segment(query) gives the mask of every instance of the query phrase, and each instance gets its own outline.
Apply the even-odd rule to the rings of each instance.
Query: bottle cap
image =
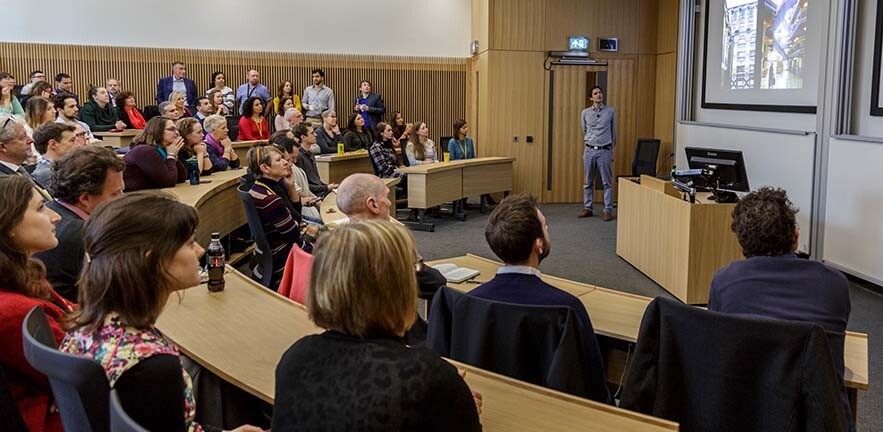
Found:
[[[219,240],[220,238],[220,233],[218,232],[213,232],[211,235],[212,240]]]

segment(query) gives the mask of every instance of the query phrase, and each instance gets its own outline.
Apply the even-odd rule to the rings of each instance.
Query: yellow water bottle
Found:
[[[344,155],[345,153],[345,146],[343,142],[339,142],[337,146],[337,151],[338,155]]]

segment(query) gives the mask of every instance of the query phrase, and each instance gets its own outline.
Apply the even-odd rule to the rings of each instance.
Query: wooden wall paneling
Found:
[[[656,90],[654,132],[655,137],[661,139],[658,167],[659,172],[666,173],[670,171],[672,160],[670,156],[673,151],[673,145],[675,122],[676,63],[676,53],[657,55],[656,80]]]
[[[489,49],[504,50],[519,50],[540,51],[544,50],[544,31],[546,7],[546,0],[490,0],[493,5],[489,10],[490,28],[490,40]]]
[[[679,0],[658,0],[658,21],[657,44],[657,54],[676,53],[678,41],[679,15]]]
[[[646,55],[643,54],[638,56],[637,60],[636,97],[637,101],[636,106],[636,136],[639,138],[649,138],[654,137],[655,130],[656,90],[656,64],[657,56],[652,54]]]
[[[598,10],[595,0],[546,0],[545,34],[544,47],[545,51],[559,51],[568,49],[567,38],[571,36],[588,36],[592,45],[591,52],[595,52],[597,45],[596,39],[599,17]]]
[[[396,110],[403,111],[408,121],[423,120],[430,125],[432,138],[438,141],[440,136],[449,136],[454,119],[466,117],[466,79],[467,63],[465,58],[348,55],[237,51],[55,45],[21,43],[0,43],[0,57],[3,67],[24,83],[32,69],[43,69],[50,78],[62,71],[72,74],[75,92],[81,96],[81,104],[87,100],[88,84],[103,85],[106,79],[112,77],[119,79],[123,88],[134,92],[140,106],[155,104],[154,98],[157,80],[169,74],[172,61],[183,61],[187,65],[189,77],[194,80],[200,93],[208,89],[211,72],[225,71],[228,86],[235,89],[245,81],[246,72],[253,67],[262,73],[262,81],[274,95],[282,79],[290,79],[299,95],[310,82],[310,72],[313,67],[322,67],[326,73],[326,83],[334,89],[340,123],[344,124],[351,111],[359,80],[366,79],[372,81],[376,91],[383,95],[389,117]]]
[[[618,37],[619,48],[618,53],[623,54],[634,54],[639,52],[640,29],[639,10],[644,7],[644,3],[651,0],[594,0],[596,12],[599,16],[596,38],[603,37]],[[597,40],[593,40],[593,51],[597,50]]]
[[[633,58],[608,58],[608,82],[605,99],[607,103],[617,111],[617,141],[614,153],[614,176],[631,174],[631,165],[636,145],[636,106],[638,102],[636,96],[636,65],[637,61]]]
[[[638,29],[637,47],[636,52],[642,54],[654,54],[657,52],[658,40],[657,42],[659,19],[659,4],[660,0],[640,0],[638,10]]]
[[[472,39],[478,41],[479,45],[479,53],[488,50],[490,44],[489,33],[490,33],[489,29],[491,24],[489,21],[489,16],[490,0],[472,0],[472,27]]]

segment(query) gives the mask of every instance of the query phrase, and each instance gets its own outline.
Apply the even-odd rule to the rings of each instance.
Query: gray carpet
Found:
[[[595,285],[651,297],[671,295],[615,254],[616,222],[603,222],[599,216],[587,219],[576,219],[581,207],[577,204],[550,204],[541,207],[547,219],[552,245],[550,256],[544,261],[541,268],[544,273]],[[870,334],[869,347],[871,386],[869,391],[860,391],[858,398],[858,431],[883,431],[883,411],[879,410],[883,403],[883,392],[873,381],[883,375],[883,344],[880,337],[883,333],[883,296],[867,289],[858,282],[853,282],[851,287],[852,311],[848,329]],[[487,215],[482,215],[476,210],[470,210],[466,222],[440,218],[428,218],[437,225],[435,232],[414,232],[420,252],[427,261],[471,253],[493,259],[497,259],[484,240],[484,225]]]

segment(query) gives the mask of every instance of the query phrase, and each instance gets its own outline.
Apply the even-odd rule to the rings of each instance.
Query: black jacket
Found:
[[[493,301],[464,294],[444,286],[436,294],[432,303],[427,341],[427,346],[443,356],[511,377],[578,396],[610,404],[602,363],[589,353],[598,351],[597,346],[588,346],[580,320],[571,308],[564,306],[534,306]]]
[[[342,134],[339,133],[331,135],[328,133],[324,127],[320,126],[315,130],[317,138],[317,144],[321,150],[321,154],[337,154],[337,147],[339,143],[343,142]]]
[[[90,100],[84,104],[79,113],[80,120],[86,123],[93,132],[103,132],[112,130],[116,128],[115,123],[119,120],[116,108],[109,102],[102,110],[94,100]]]
[[[738,316],[706,311],[663,298],[656,298],[648,307],[644,315],[635,352],[628,370],[620,407],[679,422],[682,431],[843,431],[849,428],[849,417],[840,400],[840,388],[824,330],[816,324]]]
[[[38,253],[34,256],[45,264],[47,272],[46,277],[56,292],[68,300],[75,303],[78,301],[78,290],[76,285],[79,274],[83,267],[85,256],[85,247],[83,237],[83,229],[85,221],[77,215],[56,201],[52,201],[46,204],[51,209],[60,215],[61,219],[56,226],[56,235],[59,245],[52,249]]]

